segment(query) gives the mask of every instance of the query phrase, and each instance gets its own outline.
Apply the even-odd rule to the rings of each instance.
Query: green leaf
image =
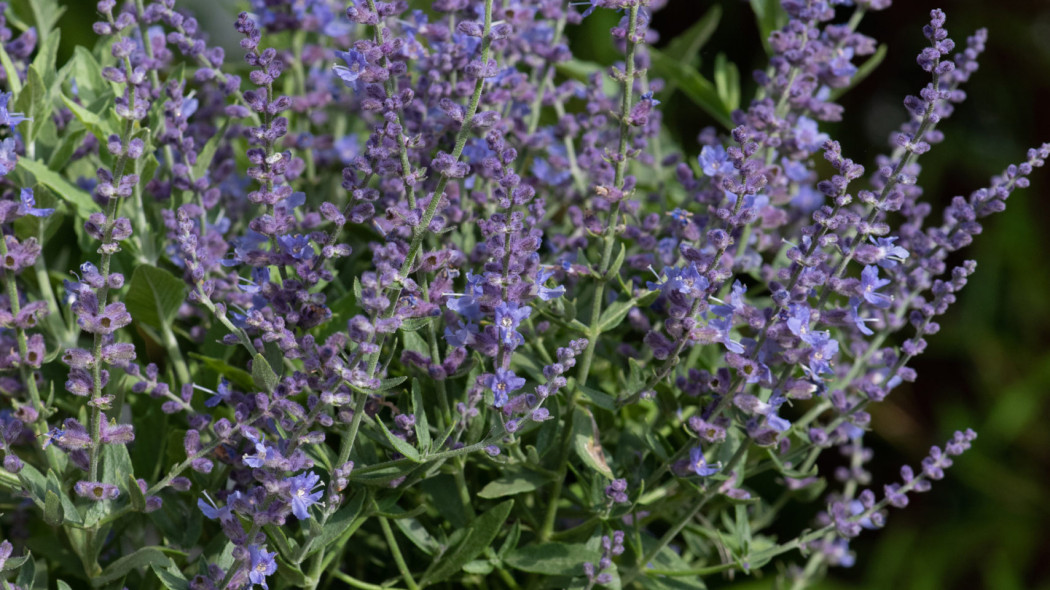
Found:
[[[26,555],[8,559],[0,570],[3,572],[16,571],[31,558],[28,552]]]
[[[128,492],[132,508],[137,511],[144,512],[146,508],[146,498],[133,474],[128,474]]]
[[[205,144],[202,150],[198,155],[197,160],[192,169],[194,178],[197,179],[203,178],[207,171],[221,142],[224,140],[231,119],[227,119],[227,121]]]
[[[100,142],[105,142],[109,136],[117,132],[109,120],[93,112],[67,96],[63,95],[62,100],[66,106],[73,114],[76,119],[94,135],[98,138]]]
[[[58,590],[72,590],[72,589],[69,585],[69,584],[62,580],[57,580],[57,586]]]
[[[685,63],[692,63],[693,59],[717,29],[722,13],[722,9],[720,5],[715,4],[695,23],[668,43],[663,52],[668,56]]]
[[[487,511],[472,521],[465,531],[461,541],[433,562],[424,575],[421,582],[421,586],[425,586],[445,580],[458,572],[468,563],[473,560],[487,548],[491,545],[509,515],[514,502],[513,500],[507,500]]]
[[[42,78],[35,67],[30,66],[26,72],[26,80],[25,85],[13,105],[13,110],[24,114],[28,119],[23,127],[26,144],[33,143],[37,130],[50,118],[49,105],[45,105],[45,97],[46,91]]]
[[[158,329],[170,324],[185,298],[187,290],[185,282],[163,269],[149,265],[138,265],[133,274],[125,300],[126,305],[134,320]]]
[[[435,319],[432,317],[419,317],[415,318],[411,318],[403,320],[399,328],[403,332],[413,332],[417,331],[431,323]]]
[[[166,588],[170,590],[189,590],[189,583],[180,570],[172,563],[166,568],[162,568],[157,564],[151,564],[151,568],[157,577]]]
[[[414,518],[398,518],[391,520],[408,539],[421,550],[428,555],[433,555],[439,548],[439,544],[420,522]]]
[[[131,554],[116,560],[103,570],[100,575],[92,579],[92,585],[98,587],[121,579],[133,570],[143,567],[151,567],[155,565],[169,566],[172,562],[171,558],[164,554],[160,547],[148,546],[139,549]]]
[[[279,383],[278,377],[262,354],[256,353],[252,365],[252,378],[255,386],[264,391],[268,392],[272,392]]]
[[[646,379],[643,375],[641,364],[634,358],[628,358],[629,372],[627,379],[626,388],[628,395],[634,395],[643,390],[646,384]]]
[[[636,301],[635,299],[624,300],[620,299],[613,302],[602,312],[598,322],[598,330],[603,333],[613,329],[620,325],[633,307],[635,307]]]
[[[758,26],[762,42],[767,54],[772,56],[773,52],[769,42],[769,37],[772,32],[781,28],[787,23],[787,15],[781,5],[780,0],[750,0],[751,7],[755,14],[756,22]]]
[[[103,481],[116,485],[124,492],[129,492],[124,488],[127,483],[129,477],[134,479],[134,471],[129,453],[125,444],[104,444],[102,450]]]
[[[361,513],[367,493],[358,492],[343,506],[330,517],[314,540],[310,551],[305,557],[311,555],[319,550],[328,546],[339,538],[348,530]]]
[[[613,473],[609,467],[599,440],[599,435],[596,423],[590,411],[584,407],[577,407],[573,413],[573,425],[572,436],[574,449],[582,461],[594,470],[610,480],[614,479]]]
[[[2,43],[0,43],[0,61],[5,71],[5,80],[9,86],[12,94],[16,99],[21,94],[22,86],[18,71]]]
[[[422,392],[422,388],[418,379],[413,378],[411,388],[413,413],[416,419],[414,427],[418,443],[421,451],[425,454],[429,451],[431,444],[431,439],[428,420],[426,414],[426,407],[423,402]]]
[[[396,387],[407,380],[408,376],[397,376],[399,377],[394,377],[382,379],[378,388],[374,390],[375,393],[386,391]]]
[[[420,463],[422,458],[418,450],[406,441],[394,435],[381,420],[376,420],[385,437],[395,450],[414,463]]]
[[[28,158],[23,157],[18,159],[17,165],[18,169],[33,175],[38,183],[45,185],[61,199],[73,206],[79,218],[86,220],[91,213],[102,211],[92,199],[89,194],[68,182],[65,178],[48,168],[45,164]]]
[[[255,385],[251,374],[240,368],[231,365],[222,360],[206,356],[193,352],[187,354],[192,358],[198,360],[208,368],[225,377],[232,383],[242,390],[249,390],[254,389]]]
[[[24,564],[17,574],[16,584],[20,587],[26,590],[32,590],[36,575],[36,564],[30,553],[27,552],[25,557],[27,558]]]
[[[56,82],[60,81],[60,77],[56,76],[56,60],[61,38],[61,29],[56,29],[53,35],[48,36],[46,40],[40,43],[37,54],[34,58],[32,65],[38,72],[41,72],[46,87],[49,93],[52,91]]]
[[[731,112],[739,108],[740,100],[740,92],[739,72],[735,64],[727,59],[724,53],[720,53],[716,55],[714,74],[714,80],[717,92],[722,103]]]
[[[706,112],[727,129],[733,128],[729,109],[723,104],[715,86],[689,65],[674,59],[654,49],[650,49],[652,61],[652,68],[658,76],[676,84],[681,91],[695,104]]]
[[[580,576],[584,574],[583,566],[585,562],[597,563],[601,558],[601,552],[597,549],[591,549],[582,544],[544,543],[523,546],[509,552],[504,558],[504,563],[511,567],[522,571],[547,575]]]
[[[45,492],[44,513],[44,522],[52,526],[58,526],[62,525],[64,518],[64,512],[60,496],[50,489]]]
[[[76,82],[78,87],[78,93],[84,104],[90,104],[107,95],[111,94],[109,86],[101,74],[102,68],[99,62],[91,52],[82,46],[77,46],[74,51],[73,64],[71,76]]]
[[[612,412],[616,411],[615,399],[610,395],[598,390],[588,387],[577,385],[578,390],[583,394],[587,401],[601,408]]]
[[[54,29],[61,16],[67,10],[55,0],[12,0],[11,5],[15,13],[22,19],[33,24],[36,28],[41,41],[46,41]]]
[[[486,484],[482,490],[477,493],[478,497],[489,499],[511,496],[535,490],[549,482],[549,479],[542,475],[528,470],[523,470],[519,472],[505,475]]]

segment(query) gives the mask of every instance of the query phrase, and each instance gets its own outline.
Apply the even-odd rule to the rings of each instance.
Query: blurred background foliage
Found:
[[[854,568],[833,570],[820,589],[1050,589],[1050,337],[1050,173],[1045,169],[1033,174],[1031,187],[1014,195],[1006,211],[986,221],[984,234],[962,256],[978,260],[978,271],[915,364],[919,380],[901,387],[872,413],[875,432],[865,439],[877,452],[871,467],[875,488],[896,478],[900,464],[917,465],[932,444],[942,444],[954,430],[972,427],[980,433],[976,444],[929,494],[914,496],[908,509],[891,513],[885,530],[867,533],[852,544],[859,556]],[[959,45],[978,27],[987,27],[991,36],[979,70],[966,89],[969,98],[942,127],[947,140],[922,157],[921,182],[930,201],[943,205],[956,195],[969,195],[1010,163],[1022,160],[1027,149],[1050,139],[1050,3],[1045,0],[899,0],[887,11],[867,15],[859,29],[889,47],[884,62],[840,100],[846,109],[844,121],[825,129],[843,144],[846,155],[870,167],[876,154],[886,152],[889,134],[906,116],[901,101],[928,81],[914,59],[924,45],[921,29],[933,7],[948,13],[948,30]],[[755,88],[750,73],[765,64],[758,25],[747,1],[672,0],[653,18],[662,48],[713,9],[721,13],[718,25],[698,55],[700,73],[712,80],[720,51],[739,68],[745,104]],[[673,140],[692,158],[698,150],[695,137],[701,128],[718,123],[681,92],[674,92],[661,106]],[[576,58],[608,65],[617,58],[607,33],[618,17],[600,10],[571,33]],[[232,30],[232,16],[241,5],[233,0],[180,0],[179,5],[191,8],[236,60],[238,39]],[[94,0],[68,0],[62,21],[62,60],[79,44],[93,46]],[[769,588],[770,580],[740,579],[714,584],[734,588]],[[792,535],[812,514],[786,514],[783,536]]]

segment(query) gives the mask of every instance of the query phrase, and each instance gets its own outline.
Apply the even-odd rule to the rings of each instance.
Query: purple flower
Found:
[[[702,149],[698,157],[698,161],[703,172],[707,176],[711,176],[731,174],[735,169],[733,165],[729,160],[728,155],[724,147],[720,145],[705,145]]]
[[[891,282],[889,279],[880,279],[878,275],[878,267],[873,265],[868,265],[862,270],[861,277],[860,294],[867,302],[879,308],[888,308],[891,304],[891,297],[884,294],[878,293],[877,290]]]
[[[813,348],[810,352],[808,367],[811,373],[816,376],[827,373],[831,373],[830,362],[838,352],[838,342],[830,337],[829,333],[825,331],[819,331],[813,333],[811,344]]]
[[[843,77],[851,77],[856,73],[858,69],[851,61],[854,56],[854,49],[851,47],[844,47],[836,51],[836,55],[829,63],[830,71],[834,76]]]
[[[786,323],[791,333],[808,343],[812,345],[812,332],[809,327],[811,312],[810,308],[803,304],[792,304],[789,308],[789,315]]]
[[[347,86],[353,89],[357,92],[363,88],[363,81],[359,80],[362,73],[368,65],[365,55],[353,49],[347,52],[335,51],[336,55],[345,61],[346,66],[338,65],[334,66],[334,70],[337,76],[344,81]]]
[[[721,469],[721,465],[717,463],[712,465],[708,464],[701,448],[697,446],[690,451],[690,461],[689,465],[691,470],[701,477],[706,477],[712,475]]]
[[[201,498],[198,499],[197,505],[205,517],[211,520],[218,520],[221,522],[233,522],[235,517],[232,511],[232,505],[235,499],[240,497],[240,492],[233,492],[227,499],[225,506],[218,508],[209,496],[207,502]]]
[[[537,273],[536,281],[538,297],[545,302],[559,297],[565,293],[565,286],[560,285],[553,287],[547,287],[543,284],[554,275],[554,269],[547,267],[541,267]]]
[[[248,546],[250,560],[249,579],[253,586],[257,584],[262,585],[264,589],[268,590],[268,586],[266,582],[266,578],[277,570],[277,565],[275,560],[276,552],[270,553],[266,553],[265,548],[255,545]]]
[[[266,445],[264,441],[264,436],[258,437],[253,433],[252,429],[244,429],[245,437],[254,444],[255,454],[244,453],[242,457],[243,462],[250,467],[255,468],[260,468],[268,461],[272,460],[278,455],[275,449]]]
[[[896,267],[899,262],[904,262],[909,256],[909,252],[902,247],[894,244],[898,238],[897,237],[881,238],[876,238],[873,236],[868,239],[878,247],[877,264],[886,269],[890,269]]]
[[[288,478],[290,502],[293,514],[300,520],[305,520],[309,518],[309,507],[319,501],[323,495],[323,491],[314,491],[325,484],[320,483],[320,476],[312,472],[308,472]]]
[[[850,297],[850,310],[847,319],[854,324],[861,333],[865,335],[872,335],[874,332],[866,326],[866,322],[875,321],[877,318],[864,318],[860,316],[859,311],[860,299],[856,297]]]
[[[23,121],[30,120],[21,113],[10,112],[7,105],[12,97],[11,93],[0,92],[0,125],[5,125],[13,128]]]
[[[522,336],[517,330],[520,322],[529,317],[532,309],[528,306],[520,306],[515,302],[501,302],[495,309],[495,322],[498,332],[500,341],[505,345],[511,347],[515,347],[521,344],[524,340]]]
[[[295,259],[300,260],[311,260],[315,254],[314,248],[310,243],[309,237],[299,234],[294,235],[282,235],[277,238],[278,243],[283,250]]]
[[[799,116],[797,120],[794,132],[794,137],[800,147],[808,151],[813,152],[820,150],[826,142],[830,139],[828,135],[819,131],[817,122],[805,116]]]
[[[222,377],[216,391],[205,403],[206,407],[215,407],[221,403],[229,401],[232,390],[229,381]]]
[[[18,210],[18,215],[28,215],[38,217],[46,217],[54,213],[55,208],[35,208],[35,200],[32,188],[22,188],[20,194],[20,204]]]
[[[17,155],[16,150],[17,144],[13,137],[4,139],[0,146],[0,176],[5,176],[15,169],[17,162]]]
[[[99,482],[91,482],[80,480],[74,486],[74,490],[77,495],[94,501],[113,500],[119,496],[119,491],[117,487],[111,484]]]
[[[498,408],[502,407],[509,399],[509,394],[523,387],[526,381],[525,379],[517,376],[513,371],[500,368],[496,370],[496,374],[490,374],[487,379],[487,387],[494,393],[494,406]]]

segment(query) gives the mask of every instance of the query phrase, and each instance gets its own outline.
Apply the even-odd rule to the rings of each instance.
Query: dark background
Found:
[[[872,469],[876,489],[896,478],[900,464],[917,465],[932,444],[942,444],[955,430],[973,427],[980,435],[974,446],[927,495],[914,495],[908,509],[892,511],[885,530],[866,533],[852,544],[859,556],[853,569],[836,569],[820,589],[1031,589],[1050,588],[1050,344],[1050,168],[1034,172],[1030,188],[1014,193],[1005,212],[986,220],[984,233],[958,260],[976,258],[979,268],[923,354],[912,363],[920,375],[916,383],[900,388],[873,412],[874,433],[865,439],[877,451]],[[906,116],[901,101],[928,81],[914,59],[925,43],[921,30],[932,8],[942,7],[948,14],[947,29],[960,46],[977,27],[988,27],[991,36],[979,69],[966,88],[969,98],[941,128],[947,140],[920,159],[924,172],[920,180],[930,200],[939,204],[983,186],[1009,164],[1023,160],[1027,149],[1050,139],[1050,2],[1043,0],[899,0],[887,11],[867,14],[859,30],[890,46],[884,64],[840,101],[847,107],[843,123],[826,129],[843,144],[847,156],[870,167],[875,155],[886,151],[888,135]],[[750,72],[763,66],[765,58],[747,2],[724,0],[721,25],[702,53],[702,72],[709,77],[716,52],[725,52],[740,68],[746,98],[753,93]],[[695,133],[714,122],[679,94],[660,106],[687,153],[696,151]],[[615,59],[606,31],[616,17],[598,10],[572,40],[578,56],[608,63]],[[713,2],[696,0],[672,0],[653,20],[663,43],[699,19]],[[66,56],[76,44],[94,45],[96,39],[85,24],[95,19],[93,0],[69,0],[61,25]],[[236,2],[191,0],[178,5],[195,5],[214,38],[236,45],[231,25]],[[731,587],[769,588],[769,580],[743,579]]]

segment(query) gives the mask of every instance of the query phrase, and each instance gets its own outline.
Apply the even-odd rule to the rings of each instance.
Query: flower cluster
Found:
[[[54,570],[88,580],[200,590],[381,585],[518,588],[521,575],[548,587],[622,586],[731,570],[749,573],[805,549],[807,566],[778,568],[803,585],[830,566],[853,563],[848,541],[930,486],[975,439],[968,429],[877,494],[867,471],[870,407],[918,376],[910,364],[977,267],[955,257],[1050,155],[1048,144],[936,215],[919,185],[919,158],[937,145],[988,38],[982,29],[956,48],[941,11],[932,11],[918,63],[930,81],[904,102],[905,119],[870,169],[848,157],[826,129],[845,115],[836,98],[852,88],[877,42],[858,31],[865,13],[888,8],[889,0],[784,0],[766,17],[769,66],[755,73],[757,96],[739,109],[735,69],[720,64],[719,98],[699,101],[722,124],[679,146],[665,132],[660,100],[701,75],[690,68],[699,40],[677,40],[657,50],[652,18],[664,1],[376,0],[253,1],[232,21],[245,59],[233,61],[174,0],[97,1],[97,51],[79,47],[67,65],[56,67],[58,5],[41,0],[27,29],[19,8],[0,4],[0,226],[0,392],[8,406],[0,411],[1,489],[15,507],[9,541],[0,542],[0,568],[75,552],[80,564]],[[783,497],[816,498],[832,483],[812,527],[785,541],[762,532],[779,507],[751,477],[768,470],[783,484]],[[569,40],[597,14],[610,18],[614,64],[591,64],[573,58]],[[26,554],[54,526],[67,530],[63,553]],[[818,457],[833,447],[849,462],[823,479]]]

